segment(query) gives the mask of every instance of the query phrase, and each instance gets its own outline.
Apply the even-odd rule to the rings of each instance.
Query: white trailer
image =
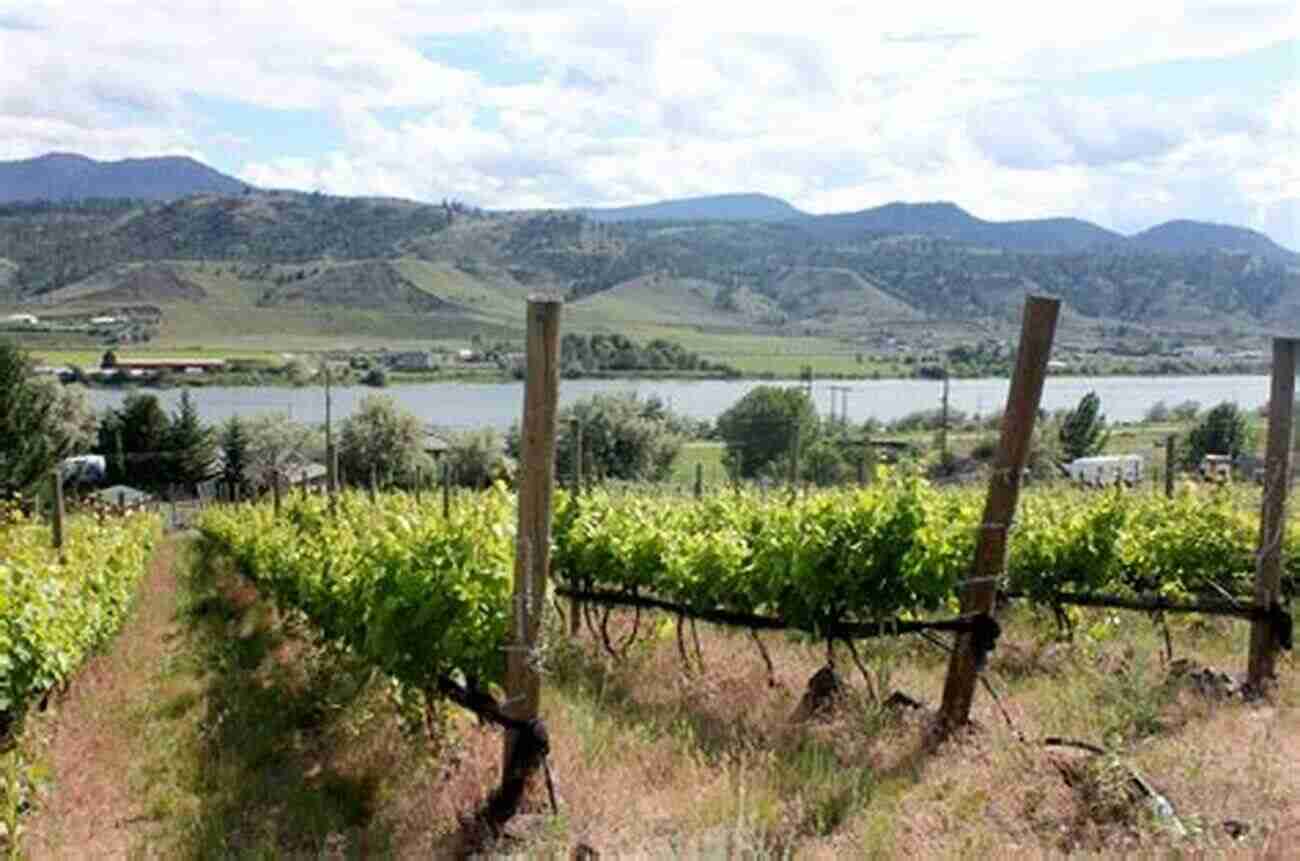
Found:
[[[1066,468],[1072,480],[1089,486],[1102,486],[1111,485],[1121,482],[1133,486],[1140,482],[1143,474],[1144,460],[1141,455],[1114,455],[1079,458],[1069,463]]]

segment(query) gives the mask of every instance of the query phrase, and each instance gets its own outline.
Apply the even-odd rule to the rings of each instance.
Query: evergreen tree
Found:
[[[153,394],[130,393],[119,409],[106,411],[99,428],[97,451],[104,453],[112,452],[122,461],[109,480],[144,488],[164,487],[171,479],[170,420]]]
[[[1059,429],[1059,438],[1063,456],[1069,461],[1098,454],[1104,449],[1109,436],[1105,417],[1100,411],[1100,397],[1094,392],[1088,392],[1080,401],[1076,408],[1065,415]]]
[[[234,416],[226,422],[221,431],[219,443],[223,462],[223,481],[231,485],[243,487],[247,486],[248,446],[248,437],[244,424],[238,416]]]
[[[1184,453],[1184,464],[1190,468],[1196,468],[1206,454],[1226,455],[1235,458],[1252,447],[1253,441],[1244,413],[1233,403],[1225,401],[1210,410],[1198,425],[1189,432]]]
[[[213,475],[217,447],[212,428],[205,426],[199,418],[197,409],[186,388],[182,393],[179,409],[175,415],[167,435],[167,447],[170,457],[170,479],[191,488]]]

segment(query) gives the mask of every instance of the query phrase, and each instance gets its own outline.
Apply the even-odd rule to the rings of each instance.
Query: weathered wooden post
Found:
[[[694,496],[697,501],[703,498],[703,464],[699,462],[696,463],[694,490]]]
[[[1001,429],[1001,436],[978,535],[972,572],[961,594],[961,614],[992,614],[999,579],[1005,569],[1008,531],[1015,514],[1022,475],[1029,450],[1043,387],[1060,305],[1059,300],[1032,296],[1027,298],[1023,315],[1022,332]],[[959,634],[951,657],[943,694],[939,730],[944,735],[968,721],[982,655],[973,632],[965,631]]]
[[[281,474],[278,469],[273,472],[272,490],[273,496],[273,510],[275,519],[279,520],[281,513]]]
[[[534,656],[547,594],[559,381],[559,336],[562,301],[531,297],[528,303],[526,368],[521,441],[521,470],[514,584],[505,687],[507,714],[519,720],[537,719],[540,703],[540,677]],[[503,766],[508,769],[518,732],[508,732]]]
[[[375,504],[377,495],[377,467],[372,463],[369,478],[368,493],[371,504]]]
[[[572,491],[576,496],[583,491],[583,459],[584,455],[582,422],[576,418],[571,420],[573,463]],[[569,604],[569,630],[571,637],[580,634],[580,622],[582,607],[580,600],[572,597]]]
[[[799,486],[800,427],[796,417],[796,423],[793,430],[791,447],[790,452],[789,479],[790,490],[792,495],[797,493]]]
[[[63,562],[64,532],[64,503],[62,473],[60,464],[53,468],[51,479],[52,489],[52,546],[58,553],[59,559]]]
[[[1165,445],[1165,494],[1167,498],[1172,498],[1174,494],[1175,456],[1175,436],[1171,434],[1166,438]]]
[[[450,464],[445,462],[442,464],[442,510],[444,519],[449,518],[450,510],[450,499],[451,487]]]
[[[1255,588],[1255,609],[1261,613],[1286,612],[1280,603],[1280,590],[1286,506],[1291,474],[1291,445],[1295,386],[1297,345],[1300,339],[1276,338],[1273,342],[1273,359],[1266,455]],[[1279,643],[1278,626],[1267,616],[1252,620],[1247,683],[1250,693],[1261,695],[1275,679],[1275,662]]]
[[[417,506],[421,503],[422,492],[423,472],[421,467],[417,466],[415,469],[414,480],[414,495]]]

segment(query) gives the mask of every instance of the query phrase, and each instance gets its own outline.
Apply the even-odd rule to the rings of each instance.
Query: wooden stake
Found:
[[[62,475],[60,466],[56,465],[52,472],[51,480],[52,486],[52,546],[59,554],[60,561],[63,561],[64,533],[64,504]]]
[[[573,480],[572,491],[576,496],[583,491],[583,445],[582,424],[579,420],[573,419],[571,424],[573,455]],[[569,605],[569,632],[572,637],[580,635],[582,605],[579,599],[571,598]]]
[[[696,500],[702,499],[703,493],[703,464],[697,461],[694,488],[694,496]]]
[[[281,475],[278,469],[273,474],[272,490],[273,496],[273,508],[275,520],[279,520],[281,512]]]
[[[533,720],[539,715],[541,681],[534,655],[547,594],[559,381],[560,301],[529,298],[527,322],[527,360],[521,436],[521,471],[514,585],[505,689],[507,714],[516,719]],[[508,764],[517,732],[508,733],[503,763]]]
[[[1276,338],[1273,342],[1273,360],[1265,470],[1265,482],[1262,501],[1255,590],[1255,607],[1267,611],[1279,600],[1286,505],[1291,473],[1291,447],[1297,347],[1300,339]],[[1275,679],[1275,664],[1278,647],[1277,631],[1268,619],[1257,619],[1252,621],[1247,684],[1251,692],[1260,695]]]
[[[797,423],[793,429],[789,474],[789,481],[791,493],[793,494],[797,493],[799,485],[800,427]]]
[[[1029,452],[1034,424],[1038,411],[1060,305],[1059,300],[1042,297],[1028,297],[1025,305],[1019,349],[1002,423],[1001,436],[977,541],[971,578],[963,589],[961,600],[961,614],[992,614],[998,579],[1005,571],[1008,529],[1015,514],[1023,469]],[[978,655],[970,631],[959,634],[951,656],[941,707],[939,731],[945,734],[967,722],[978,677]]]
[[[442,466],[442,510],[444,519],[449,518],[450,510],[450,492],[451,486],[450,467],[449,463],[444,462]]]
[[[369,484],[369,499],[372,504],[374,504],[376,500],[377,488],[377,468],[373,463],[371,466]]]
[[[1166,466],[1165,477],[1165,494],[1167,498],[1172,498],[1174,493],[1174,485],[1175,465],[1174,461],[1175,453],[1175,436],[1171,434],[1166,438],[1165,445]]]

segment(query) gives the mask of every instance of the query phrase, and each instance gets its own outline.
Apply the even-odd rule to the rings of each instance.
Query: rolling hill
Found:
[[[0,203],[41,200],[57,202],[93,198],[131,198],[147,200],[170,200],[200,193],[236,195],[244,192],[246,184],[187,157],[164,157],[101,162],[77,154],[51,153],[32,159],[0,162]]]
[[[663,201],[649,204],[623,207],[584,209],[578,211],[599,222],[616,222],[642,220],[677,221],[722,220],[751,221],[784,221],[808,217],[807,215],[783,200],[765,194],[727,194]]]
[[[925,334],[953,325],[989,332],[1013,327],[1024,294],[1049,293],[1064,299],[1068,324],[1173,332],[1300,325],[1300,269],[1293,254],[1251,230],[1173,221],[1131,239],[1074,218],[997,222],[980,220],[952,203],[894,204],[853,213],[808,216],[772,198],[750,195],[676,202],[624,220],[570,211],[492,212],[387,199],[244,190],[234,195],[202,193],[171,201],[109,200],[0,204],[0,306],[76,311],[142,304],[162,309],[162,338],[192,344],[210,338],[280,344],[290,339],[328,339],[355,334],[382,341],[517,335],[523,297],[542,289],[568,298],[567,325],[575,330],[673,338],[703,353],[719,339],[804,338],[821,345],[861,341],[867,332],[900,327]]]

